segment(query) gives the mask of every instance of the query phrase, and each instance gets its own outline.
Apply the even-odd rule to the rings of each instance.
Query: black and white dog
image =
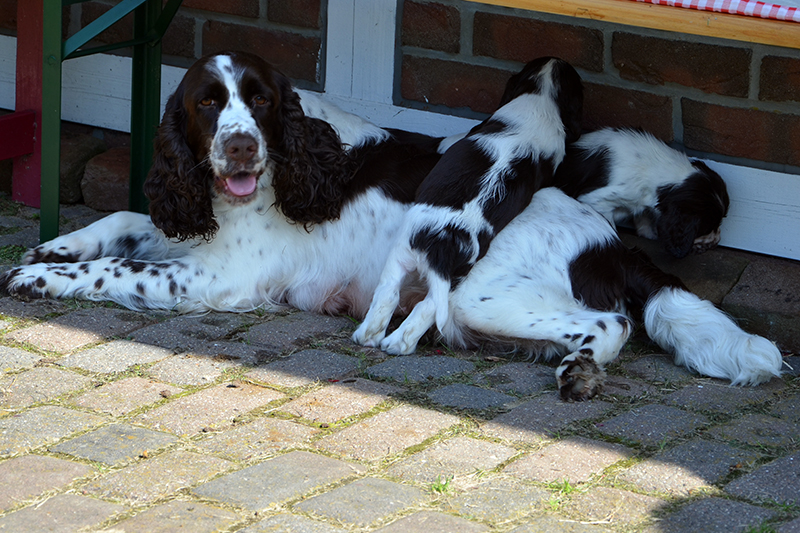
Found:
[[[729,208],[729,199],[725,183],[720,176],[701,161],[691,159],[683,153],[673,149],[649,133],[637,130],[608,128],[585,134],[567,148],[567,154],[557,173],[557,186],[571,196],[592,207],[605,216],[612,224],[632,216],[638,235],[661,241],[666,250],[676,257],[684,257],[690,252],[702,252],[718,244],[720,239],[720,226]]]
[[[406,214],[398,242],[391,251],[365,320],[352,336],[361,345],[378,346],[392,354],[408,354],[414,351],[420,338],[435,323],[441,332],[449,315],[449,293],[469,272],[475,263],[485,255],[492,238],[529,204],[534,192],[553,183],[554,172],[564,157],[566,142],[576,141],[580,133],[583,97],[580,77],[568,63],[558,59],[545,57],[531,62],[508,82],[503,105],[491,116],[450,147],[420,185],[413,205]],[[427,285],[427,294],[406,319],[389,337],[383,338],[399,301],[402,283],[410,272],[416,272]]]
[[[420,183],[437,163],[439,141],[423,135],[386,131],[325,103],[316,95],[294,91],[288,79],[255,55],[228,52],[203,58],[190,68],[169,102],[157,137],[155,162],[145,189],[151,201],[151,216],[127,212],[115,213],[87,227],[36,247],[25,256],[23,265],[3,274],[0,289],[11,294],[30,297],[72,297],[114,301],[134,309],[173,309],[180,312],[241,311],[282,304],[314,312],[366,314],[381,273]],[[780,373],[781,353],[766,339],[745,333],[718,309],[685,290],[678,279],[666,275],[620,243],[614,230],[601,215],[551,187],[535,193],[529,206],[498,232],[485,254],[449,295],[449,316],[443,330],[444,341],[458,346],[486,338],[507,340],[511,345],[547,343],[566,355],[556,375],[563,399],[590,399],[601,387],[604,365],[615,358],[630,332],[629,314],[642,315],[647,333],[662,347],[675,353],[676,361],[706,375],[728,379],[737,384],[758,384]],[[401,293],[401,306],[416,303],[426,288],[412,277]]]

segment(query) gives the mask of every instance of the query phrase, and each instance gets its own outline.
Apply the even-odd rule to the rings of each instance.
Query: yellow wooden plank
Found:
[[[800,48],[800,23],[721,13],[656,5],[628,0],[481,0],[480,3],[496,5],[588,19],[655,29],[792,48]]]

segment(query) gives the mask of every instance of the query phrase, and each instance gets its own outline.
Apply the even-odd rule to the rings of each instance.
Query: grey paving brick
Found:
[[[80,389],[91,383],[89,378],[70,372],[48,367],[38,367],[16,374],[3,376],[0,380],[0,410],[19,408],[37,403],[51,400],[71,391]]]
[[[365,469],[359,465],[333,459],[309,452],[295,451],[227,475],[217,478],[194,489],[193,492],[201,497],[214,499],[222,502],[239,506],[251,511],[260,511],[270,506],[304,494],[318,487],[339,481],[350,476],[363,473]]]
[[[771,415],[793,422],[800,422],[800,397],[800,393],[783,398],[774,405],[771,411]]]
[[[58,360],[57,364],[62,366],[79,368],[93,372],[104,373],[124,372],[132,366],[150,364],[171,356],[173,351],[155,346],[124,340],[116,340],[105,344],[68,355]]]
[[[103,424],[106,420],[102,417],[55,406],[43,406],[20,413],[0,418],[0,455],[9,455],[22,453],[41,446],[53,443],[73,433]]]
[[[627,481],[646,491],[655,491],[680,496],[686,496],[703,487],[709,487],[720,481],[734,469],[754,463],[761,455],[751,451],[734,448],[724,443],[695,439],[658,454],[634,466],[620,474],[620,479]]]
[[[65,487],[77,479],[89,475],[95,471],[87,465],[46,456],[28,455],[11,459],[0,463],[0,511],[8,510],[47,491]]]
[[[42,359],[42,356],[37,354],[16,348],[0,346],[0,372],[6,373],[28,368],[32,368],[36,363]]]
[[[657,398],[659,394],[658,388],[640,380],[636,379],[630,379],[625,377],[613,375],[608,376],[601,392],[601,397],[608,396],[623,398],[634,398],[638,399],[653,398]]]
[[[44,350],[66,353],[93,343],[105,340],[114,336],[123,336],[134,330],[142,327],[147,321],[143,315],[123,310],[103,308],[81,309],[51,320],[9,333],[5,338],[19,342],[30,344]]]
[[[595,487],[584,494],[575,495],[570,501],[564,505],[564,510],[580,517],[585,521],[592,522],[608,522],[617,526],[625,526],[640,523],[656,512],[666,507],[668,502],[649,496],[607,487]]]
[[[246,315],[229,313],[211,313],[200,317],[190,317],[184,316],[174,317],[156,324],[140,329],[131,335],[134,341],[161,347],[181,352],[203,347],[209,341],[221,339],[254,320]]]
[[[112,424],[82,435],[74,439],[68,440],[50,448],[51,451],[112,465],[119,463],[130,461],[140,456],[146,455],[177,441],[176,437],[169,434],[123,424]]]
[[[49,499],[39,505],[34,505],[9,514],[0,518],[0,530],[15,532],[43,532],[48,531],[71,532],[99,525],[116,514],[123,512],[125,508],[121,505],[100,501],[93,498],[80,496],[72,494],[62,494]]]
[[[320,449],[361,460],[374,460],[398,453],[433,436],[440,431],[457,423],[458,417],[418,407],[401,405],[393,409],[365,419],[353,425],[319,440],[316,444]]]
[[[477,410],[510,406],[518,400],[515,397],[499,392],[475,386],[464,384],[452,384],[437,389],[429,393],[428,397],[434,402],[441,405],[463,409],[475,409]]]
[[[328,385],[323,388],[309,392],[282,406],[280,410],[299,417],[316,422],[330,424],[355,415],[361,414],[389,399],[391,394],[397,394],[405,389],[391,385],[355,378],[350,378]]]
[[[129,532],[168,533],[183,531],[190,531],[194,533],[201,533],[221,531],[226,529],[241,519],[238,515],[230,511],[192,501],[182,501],[178,500],[147,509],[132,517],[117,523],[106,531],[110,533]]]
[[[633,451],[618,444],[612,444],[580,437],[572,437],[554,443],[540,450],[535,451],[513,462],[505,468],[504,472],[533,481],[548,482],[568,480],[573,484],[587,481],[604,469],[619,461],[632,457]]]
[[[147,374],[157,380],[184,386],[209,384],[222,376],[224,371],[236,367],[237,363],[233,361],[216,359],[207,356],[190,353],[185,353],[164,358],[147,370]]]
[[[683,533],[693,531],[713,533],[747,532],[750,527],[755,527],[772,517],[773,513],[766,509],[735,501],[712,497],[696,501],[688,504],[676,512],[663,518],[656,524],[645,529],[645,533]]]
[[[785,375],[790,376],[796,376],[800,375],[800,356],[796,355],[791,356],[785,356],[783,359],[784,364],[781,370]]]
[[[439,479],[443,480],[453,476],[456,486],[460,478],[481,471],[493,469],[516,454],[516,450],[510,447],[491,442],[464,437],[457,437],[440,442],[397,463],[387,470],[387,474],[418,483],[431,483]]]
[[[400,383],[415,383],[430,380],[444,378],[474,370],[474,363],[447,356],[431,356],[425,357],[411,356],[392,358],[382,363],[369,367],[366,373],[375,378],[392,379]]]
[[[489,435],[504,439],[534,443],[540,442],[556,432],[578,421],[600,417],[612,407],[610,403],[598,400],[570,403],[561,401],[554,391],[535,398],[503,414],[496,417],[482,426],[482,431]]]
[[[252,410],[266,405],[284,396],[273,390],[245,383],[236,383],[225,383],[182,397],[137,416],[133,419],[133,423],[145,425],[157,430],[163,430],[182,435],[195,434],[206,428],[229,428],[234,419]]]
[[[137,409],[163,400],[182,391],[180,388],[170,385],[139,377],[132,377],[108,383],[78,396],[72,400],[72,404],[117,416],[121,416]]]
[[[81,487],[84,493],[105,499],[112,499],[134,505],[155,501],[168,496],[181,489],[193,486],[233,467],[234,463],[212,456],[179,450],[162,454],[149,459],[144,459],[132,465],[92,481]]]
[[[247,342],[259,345],[275,353],[302,346],[307,340],[331,335],[341,331],[353,329],[353,323],[345,317],[322,316],[304,312],[296,312],[285,316],[276,316],[267,322],[255,325],[239,336]]]
[[[649,355],[626,364],[624,369],[637,377],[656,383],[679,384],[697,376],[684,367],[675,365],[673,357],[669,355]]]
[[[734,410],[762,403],[772,398],[772,393],[765,387],[753,388],[749,387],[738,390],[736,394],[731,394],[731,385],[723,385],[712,382],[690,384],[677,391],[666,396],[663,400],[665,404],[696,410],[728,413]]]
[[[495,522],[503,522],[520,519],[542,510],[551,497],[550,493],[546,490],[528,485],[509,479],[491,479],[481,483],[471,490],[451,498],[444,504],[444,508],[457,512],[464,517]]]
[[[601,533],[609,530],[599,525],[585,523],[572,519],[558,517],[549,515],[528,519],[528,523],[513,529],[508,533],[540,533],[544,532],[549,533]]]
[[[605,434],[624,438],[650,446],[660,445],[666,440],[685,435],[708,422],[707,418],[701,415],[687,412],[673,407],[651,404],[629,411],[597,425],[597,429]]]
[[[555,388],[555,370],[551,367],[529,362],[513,362],[493,368],[477,377],[476,382],[482,385],[487,385],[496,390],[510,394],[523,396],[539,392],[547,388]]]
[[[432,511],[421,511],[395,521],[384,528],[377,529],[375,533],[473,533],[479,533],[490,530],[485,525],[469,521],[459,517]]]
[[[331,379],[340,379],[354,373],[358,368],[358,360],[352,357],[325,350],[309,349],[294,354],[248,372],[246,376],[251,379],[262,382],[289,388],[308,385],[318,381],[325,381]]]
[[[793,520],[778,527],[778,533],[800,533],[800,518],[796,518],[798,519]]]
[[[427,500],[426,494],[419,489],[382,479],[370,477],[358,480],[299,503],[294,507],[302,511],[330,518],[348,525],[364,527],[374,522]]]
[[[790,446],[800,440],[800,424],[766,415],[757,413],[745,415],[727,424],[710,428],[709,433],[717,438],[736,441],[754,445],[781,446]]]
[[[288,448],[308,446],[311,438],[320,431],[317,429],[290,421],[276,418],[257,418],[251,422],[233,427],[225,431],[205,433],[203,439],[196,441],[197,446],[207,451],[237,460],[248,461],[264,457]]]
[[[754,501],[769,500],[784,503],[800,504],[800,451],[778,459],[760,467],[754,471],[733,481],[725,487],[725,491],[731,494]]]
[[[10,297],[0,298],[0,315],[15,318],[40,318],[59,313],[63,313],[67,308],[64,301],[48,299],[39,299],[31,301],[24,301]]]
[[[344,533],[346,530],[321,522],[313,520],[303,516],[293,515],[284,513],[266,519],[251,525],[246,528],[242,529],[240,533],[277,533],[281,532],[292,533]]]

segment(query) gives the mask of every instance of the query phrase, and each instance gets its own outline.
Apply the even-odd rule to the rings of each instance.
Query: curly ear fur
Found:
[[[674,204],[667,204],[666,208],[661,207],[657,225],[658,238],[662,243],[665,249],[676,258],[680,258],[684,257],[690,253],[695,239],[698,235],[699,221],[698,216],[693,216],[689,213],[681,209]]]
[[[281,132],[278,136],[278,146],[271,151],[276,164],[273,182],[277,207],[290,219],[309,228],[315,224],[338,218],[344,201],[344,187],[354,174],[355,169],[353,161],[344,150],[337,134],[329,124],[323,121],[305,116],[300,105],[299,96],[294,92],[288,79],[276,73],[276,77],[281,93],[281,101],[277,118]]]
[[[207,176],[210,169],[206,162],[198,162],[187,144],[187,114],[183,104],[184,85],[182,83],[168,101],[162,122],[157,132],[153,165],[144,185],[144,192],[150,202],[150,215],[153,222],[167,237],[182,241],[200,236],[210,241],[219,227],[214,218]]]

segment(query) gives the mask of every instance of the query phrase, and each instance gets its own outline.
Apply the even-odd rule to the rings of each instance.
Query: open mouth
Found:
[[[256,190],[257,186],[258,175],[245,172],[238,172],[230,176],[224,177],[217,176],[217,180],[220,186],[226,193],[238,198],[242,198],[250,195]]]

